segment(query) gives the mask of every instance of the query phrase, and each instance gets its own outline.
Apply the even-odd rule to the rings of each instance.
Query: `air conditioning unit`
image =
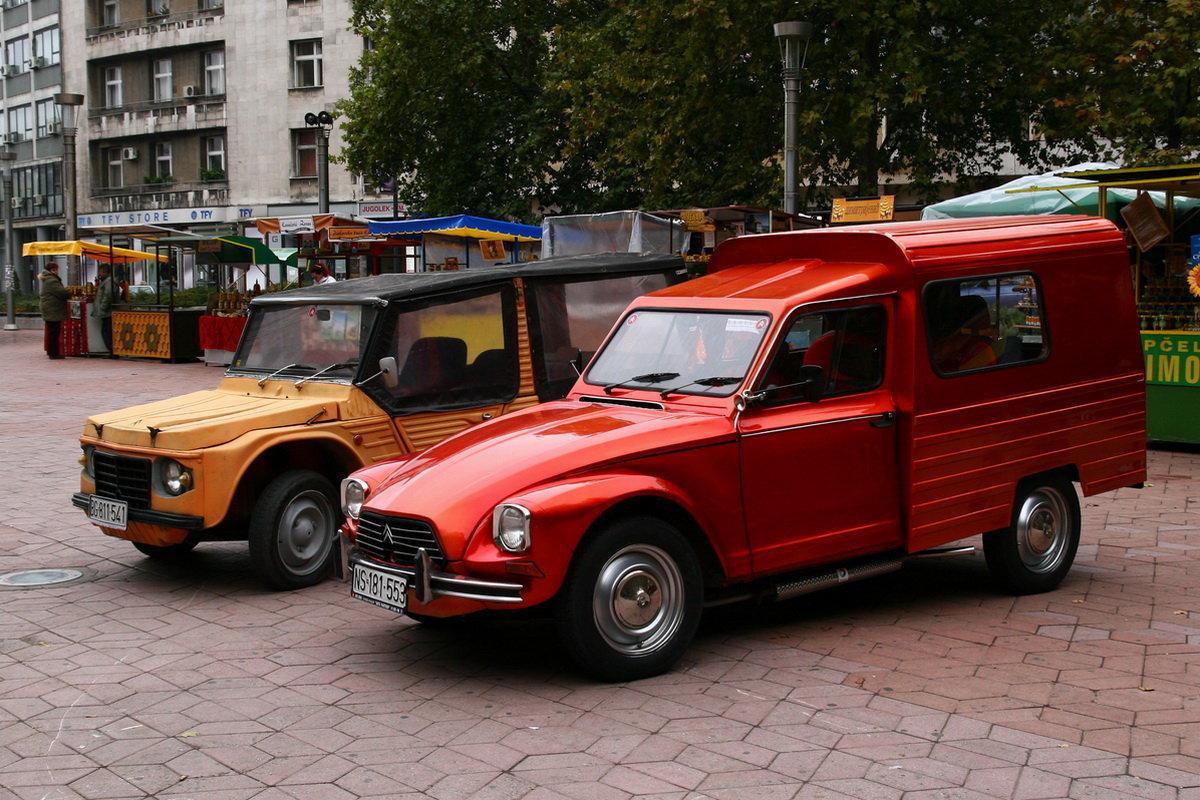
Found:
[[[200,93],[199,87],[192,85],[186,85],[183,89],[184,97],[197,97]]]
[[[30,68],[35,70],[44,68],[48,66],[48,60],[44,57],[40,56],[36,56],[28,62]]]
[[[135,161],[138,159],[139,155],[138,149],[134,147],[124,147],[121,151],[121,159],[127,161]]]
[[[21,207],[23,203],[23,198],[18,197],[14,197],[10,198],[10,204],[12,208],[16,209]]]
[[[42,195],[33,195],[30,199],[32,204],[35,206],[42,206],[45,201],[45,197]]]
[[[0,64],[0,77],[9,77],[18,74],[18,71],[15,65]]]
[[[17,144],[24,140],[23,134],[19,132],[11,132],[5,135],[4,140],[6,144]]]
[[[49,122],[46,127],[46,135],[56,135],[62,132],[62,122]]]

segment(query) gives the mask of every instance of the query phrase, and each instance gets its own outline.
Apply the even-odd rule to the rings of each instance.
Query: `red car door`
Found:
[[[889,304],[882,301],[799,314],[788,326],[770,366],[757,384],[762,397],[742,414],[739,424],[744,513],[754,572],[772,572],[841,559],[901,546],[901,535],[895,406],[886,379]],[[815,402],[806,400],[798,383],[811,366],[821,366],[827,385],[823,396]]]

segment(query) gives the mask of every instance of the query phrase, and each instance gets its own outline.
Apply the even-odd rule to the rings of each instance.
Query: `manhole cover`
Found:
[[[0,589],[22,589],[58,585],[63,585],[90,580],[94,575],[94,571],[86,568],[41,568],[9,571],[0,574]]]

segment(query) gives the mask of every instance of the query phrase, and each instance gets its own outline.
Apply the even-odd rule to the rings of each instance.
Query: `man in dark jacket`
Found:
[[[44,323],[44,349],[50,359],[62,359],[60,348],[60,335],[62,322],[68,318],[68,300],[71,294],[64,286],[58,274],[58,265],[51,261],[39,275],[41,283],[40,298],[40,308]]]
[[[112,341],[112,304],[118,301],[120,291],[110,273],[108,264],[100,263],[97,268],[96,291],[90,314],[100,320],[103,343],[105,347],[109,352],[108,358],[118,358],[113,352]]]

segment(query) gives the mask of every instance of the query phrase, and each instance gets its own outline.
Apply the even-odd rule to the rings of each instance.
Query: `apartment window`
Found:
[[[225,63],[223,50],[214,50],[203,53],[204,75],[204,95],[223,95],[225,91]]]
[[[103,0],[101,5],[100,22],[101,26],[114,26],[118,24],[119,20],[119,0]]]
[[[26,71],[29,57],[29,41],[26,35],[18,38],[7,41],[5,45],[5,62],[10,73]]]
[[[172,59],[154,59],[153,64],[152,91],[152,99],[156,102],[164,102],[172,100],[174,96],[172,65]]]
[[[48,136],[55,132],[50,126],[56,126],[61,120],[61,108],[50,98],[35,102],[36,134],[39,138]]]
[[[35,32],[33,39],[35,57],[43,59],[46,65],[58,64],[61,60],[60,30],[55,26]]]
[[[109,147],[101,151],[105,169],[105,188],[119,188],[123,186],[123,155],[121,147]]]
[[[213,10],[221,8],[224,6],[224,0],[200,0],[199,6],[200,10]]]
[[[154,177],[163,178],[168,178],[172,176],[172,142],[158,142],[153,145],[154,161],[152,169]]]
[[[317,141],[318,131],[314,129],[293,130],[293,177],[317,177]]]
[[[117,107],[123,105],[123,91],[122,68],[118,66],[104,68],[104,87],[105,105],[110,108]]]
[[[170,15],[170,4],[169,0],[148,0],[147,5],[147,17],[162,16]]]
[[[211,173],[218,171],[223,173],[226,167],[225,148],[225,136],[204,137],[202,143],[204,158],[204,170]]]
[[[322,44],[320,39],[292,41],[293,83],[293,88],[301,88],[318,87],[323,85]]]
[[[10,141],[16,142],[31,139],[33,135],[33,118],[31,105],[27,104],[13,107],[8,110],[8,132]]]

